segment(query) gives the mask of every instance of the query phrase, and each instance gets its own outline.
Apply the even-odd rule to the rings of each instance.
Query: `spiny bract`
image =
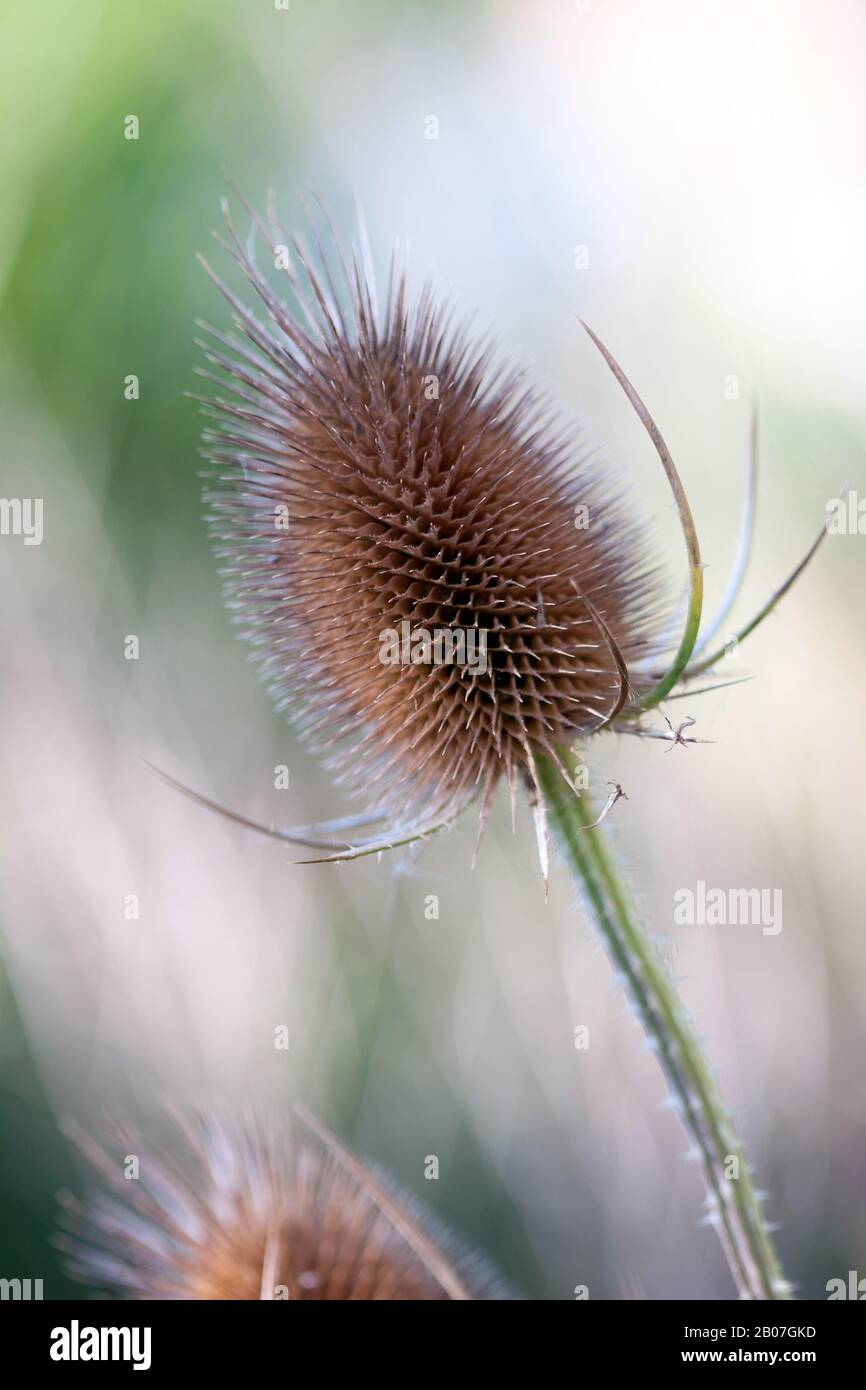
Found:
[[[223,241],[268,311],[266,325],[207,267],[230,302],[243,338],[208,328],[206,377],[222,389],[204,403],[218,424],[205,431],[205,450],[215,467],[208,490],[211,524],[230,597],[272,689],[338,775],[397,826],[448,819],[479,793],[483,820],[501,778],[513,794],[521,781],[538,803],[537,754],[559,759],[568,743],[605,725],[630,695],[622,671],[646,656],[658,598],[642,535],[604,471],[576,455],[569,431],[555,433],[550,405],[450,318],[428,285],[414,308],[408,308],[404,277],[392,261],[385,310],[379,311],[366,255],[346,263],[335,236],[327,252],[318,238],[315,257],[296,238],[289,249],[277,225],[261,229],[291,292],[291,306],[282,303],[255,262],[251,239],[242,244],[227,213],[228,241]]]

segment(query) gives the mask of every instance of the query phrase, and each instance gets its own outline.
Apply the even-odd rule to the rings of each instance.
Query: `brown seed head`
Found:
[[[438,1300],[507,1297],[479,1260],[454,1249],[452,1237],[429,1233],[412,1206],[311,1120],[325,1144],[301,1140],[252,1116],[239,1123],[208,1114],[180,1122],[159,1145],[115,1122],[104,1148],[73,1123],[66,1131],[100,1174],[103,1188],[82,1205],[68,1195],[64,1200],[73,1236],[63,1241],[74,1276],[128,1298],[169,1300]],[[129,1177],[130,1159],[138,1160],[138,1172]]]
[[[279,300],[227,218],[230,250],[269,312],[265,326],[219,281],[247,341],[215,333],[206,353],[223,391],[207,403],[219,423],[205,435],[207,453],[216,466],[208,492],[211,521],[231,600],[273,691],[346,782],[398,823],[450,818],[480,791],[483,816],[500,779],[537,790],[534,759],[602,727],[630,695],[624,668],[645,657],[657,604],[643,537],[604,470],[576,452],[569,431],[556,433],[549,405],[449,318],[428,286],[413,309],[408,307],[403,275],[392,265],[386,306],[379,313],[370,276],[320,245],[315,259],[295,240],[290,269],[278,228],[266,234],[288,278],[291,307]]]

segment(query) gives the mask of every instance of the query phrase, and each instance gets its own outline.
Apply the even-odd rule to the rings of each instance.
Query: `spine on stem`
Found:
[[[552,761],[538,767],[548,815],[565,859],[581,889],[612,962],[622,980],[664,1074],[674,1104],[699,1159],[708,1188],[708,1218],[718,1234],[741,1298],[760,1300],[788,1299],[792,1295],[776,1255],[743,1154],[697,1037],[675,989],[636,912],[609,844],[605,826],[594,824],[596,815],[586,793],[571,790]]]

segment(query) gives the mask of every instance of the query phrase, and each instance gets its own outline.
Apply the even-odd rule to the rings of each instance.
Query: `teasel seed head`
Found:
[[[62,1193],[66,1231],[58,1240],[73,1276],[120,1298],[168,1300],[451,1300],[508,1298],[512,1296],[479,1259],[438,1228],[385,1179],[354,1157],[311,1115],[290,1125],[268,1122],[253,1113],[233,1119],[202,1110],[191,1117],[171,1114],[165,1138],[157,1142],[116,1120],[107,1123],[105,1139],[98,1142],[75,1122],[67,1121],[63,1129],[88,1161],[100,1185],[84,1202]],[[134,1157],[138,1165],[133,1181],[128,1165]]]
[[[209,269],[232,306],[239,335],[209,330],[204,375],[219,388],[202,402],[215,423],[205,431],[205,450],[213,466],[207,491],[211,528],[223,568],[228,596],[273,693],[344,781],[397,828],[447,820],[478,795],[483,819],[500,782],[538,798],[537,755],[560,759],[563,747],[606,726],[633,694],[625,670],[648,656],[659,606],[656,575],[647,558],[646,531],[603,466],[592,463],[543,398],[454,320],[429,284],[410,308],[403,271],[392,261],[385,307],[380,310],[365,252],[344,256],[334,233],[311,254],[298,237],[288,245],[279,225],[253,219],[285,277],[290,302],[280,299],[257,264],[251,238],[242,242],[226,209],[227,238],[220,241],[241,269],[266,313],[264,322]],[[450,632],[476,660],[438,662],[425,658],[423,633]],[[399,657],[383,660],[386,639]]]
[[[242,241],[224,204],[227,238],[217,236],[258,298],[258,314],[202,262],[232,307],[237,334],[205,327],[203,377],[217,389],[197,398],[211,423],[204,433],[210,525],[223,568],[228,598],[279,703],[325,755],[337,777],[376,809],[324,825],[277,830],[236,814],[167,776],[165,780],[211,808],[273,838],[322,850],[331,863],[411,842],[447,825],[471,799],[480,799],[479,838],[498,785],[508,784],[514,821],[518,787],[530,794],[545,892],[549,851],[538,759],[550,761],[569,784],[575,746],[605,728],[684,745],[705,741],[682,733],[694,720],[664,729],[645,727],[641,717],[664,701],[719,688],[692,682],[713,671],[729,649],[711,644],[737,599],[751,548],[757,473],[757,413],[753,416],[742,533],[733,574],[718,611],[701,635],[704,563],[688,498],[664,437],[625,372],[593,331],[584,325],[650,437],[670,485],[686,548],[690,592],[678,644],[672,653],[657,571],[648,558],[646,528],[610,473],[576,446],[574,431],[560,426],[549,402],[455,321],[430,283],[410,308],[404,272],[392,258],[384,309],[379,309],[366,236],[359,218],[361,250],[345,256],[331,224],[311,253],[298,236],[289,243],[271,207],[267,226],[247,205],[251,235]],[[823,526],[807,553],[735,639],[744,640],[770,614],[813,557],[827,532]],[[290,293],[282,300],[255,261],[255,232],[260,234]],[[386,830],[343,840],[323,838],[377,823]]]

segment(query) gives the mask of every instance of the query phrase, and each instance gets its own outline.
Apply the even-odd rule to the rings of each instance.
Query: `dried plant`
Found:
[[[520,783],[539,802],[538,754],[558,759],[560,746],[605,724],[623,708],[622,658],[632,664],[646,658],[658,606],[638,524],[595,469],[574,462],[568,433],[555,434],[547,405],[440,308],[430,285],[412,310],[395,268],[381,317],[357,263],[343,272],[355,292],[348,321],[325,266],[315,267],[298,243],[294,249],[309,285],[306,297],[294,273],[290,280],[306,312],[303,326],[280,305],[237,236],[230,246],[279,328],[270,336],[233,300],[257,354],[211,329],[210,363],[231,373],[231,395],[218,398],[221,428],[206,433],[208,454],[218,467],[210,492],[211,526],[224,567],[229,600],[253,642],[260,665],[279,702],[327,755],[339,779],[373,799],[391,826],[450,819],[479,793],[482,819],[502,778],[514,799]],[[484,635],[485,666],[418,662],[382,664],[381,633],[407,623],[411,629],[470,630]],[[592,523],[581,531],[574,523],[584,507]]]
[[[682,482],[661,433],[619,365],[592,331],[586,328],[649,434],[666,474],[681,522],[688,562],[689,596],[680,640],[671,656],[658,574],[646,555],[646,527],[605,470],[576,455],[570,431],[559,428],[547,402],[453,322],[429,285],[410,310],[401,269],[393,261],[384,310],[378,308],[366,239],[347,257],[332,231],[310,251],[298,236],[289,243],[271,210],[267,225],[252,212],[251,236],[242,241],[225,207],[227,237],[217,237],[259,297],[263,320],[204,263],[233,310],[236,334],[206,327],[204,376],[215,389],[199,399],[211,422],[205,432],[210,520],[231,604],[280,703],[324,752],[340,778],[367,798],[367,811],[319,827],[265,827],[192,792],[196,799],[260,832],[319,851],[317,860],[347,860],[416,840],[448,825],[477,796],[481,831],[497,786],[507,784],[513,809],[521,786],[532,806],[545,893],[548,879],[548,822],[552,820],[562,849],[655,1050],[707,1181],[709,1208],[742,1297],[773,1298],[789,1296],[745,1162],[735,1182],[725,1175],[739,1147],[698,1043],[617,872],[601,823],[623,792],[617,787],[600,814],[577,784],[574,771],[588,743],[604,730],[692,745],[693,718],[648,727],[645,716],[664,702],[718,687],[696,684],[726,653],[712,643],[738,595],[751,544],[756,474],[756,426],[753,431],[742,537],[731,583],[715,618],[702,633],[703,569],[697,532]],[[400,625],[484,633],[485,669],[457,663],[381,660],[382,634]],[[256,230],[285,279],[288,300],[281,299],[255,261]],[[763,620],[801,572],[824,536],[824,528],[804,559],[737,637],[742,640]]]
[[[159,1144],[117,1121],[111,1122],[104,1145],[71,1120],[63,1126],[100,1181],[86,1201],[62,1194],[68,1233],[58,1240],[74,1276],[115,1295],[137,1299],[180,1300],[461,1300],[511,1297],[478,1257],[468,1254],[451,1235],[439,1229],[388,1182],[349,1153],[325,1127],[304,1111],[296,1116],[314,1138],[301,1138],[286,1125],[269,1123],[254,1115],[231,1120],[210,1111],[189,1118],[171,1114],[167,1137]]]

